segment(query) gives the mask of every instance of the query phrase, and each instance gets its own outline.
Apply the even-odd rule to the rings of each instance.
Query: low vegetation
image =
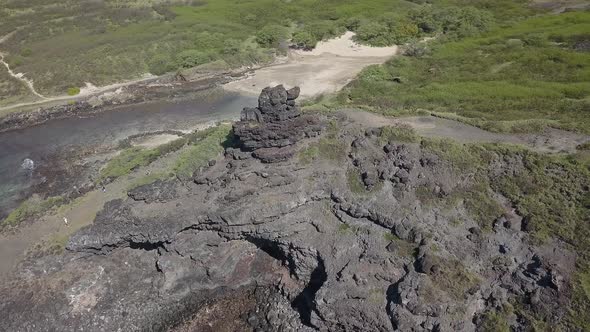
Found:
[[[146,166],[153,162],[161,155],[158,149],[146,149],[137,147],[133,147],[125,150],[111,160],[109,162],[100,172],[99,182],[110,181],[124,175],[128,174],[132,171],[142,166]]]
[[[368,192],[365,186],[362,181],[360,173],[355,169],[351,169],[347,170],[346,175],[348,187],[352,193],[359,194],[365,194]]]
[[[334,120],[328,123],[326,134],[317,142],[311,144],[299,152],[299,160],[302,164],[307,165],[316,160],[321,158],[322,159],[334,162],[343,161],[346,156],[346,146],[338,138],[339,129],[338,125]]]
[[[317,145],[313,144],[301,150],[298,155],[299,162],[304,165],[308,165],[318,158],[319,154],[319,149]]]
[[[37,99],[30,91],[23,82],[20,81],[15,78],[11,77],[4,66],[0,64],[0,107],[20,102],[33,101]],[[0,111],[0,117],[4,112]]]
[[[160,74],[213,61],[232,66],[248,65],[270,61],[277,49],[284,49],[292,35],[303,47],[313,47],[317,41],[341,34],[346,30],[346,23],[352,16],[373,17],[388,12],[403,12],[413,6],[407,2],[378,0],[358,2],[330,2],[315,0],[291,1],[262,0],[237,2],[233,0],[199,1],[171,0],[113,1],[1,0],[0,5],[0,36],[16,31],[1,47],[9,62],[16,72],[24,72],[34,80],[36,88],[44,94],[62,94],[73,86],[83,86],[84,82],[102,85],[139,76],[147,72]],[[10,96],[23,95],[11,87]]]
[[[453,204],[462,201],[466,209],[484,230],[490,230],[494,219],[503,214],[503,209],[494,196],[495,192],[507,198],[523,218],[523,229],[529,232],[532,243],[541,243],[554,239],[562,241],[578,254],[577,272],[573,281],[573,301],[570,307],[571,311],[567,324],[579,327],[590,327],[590,256],[590,172],[588,165],[568,156],[557,155],[553,156],[540,154],[523,148],[508,145],[486,144],[473,144],[463,145],[456,143],[440,141],[435,144],[428,143],[426,147],[446,160],[463,169],[462,174],[472,173],[476,177],[475,186],[457,188],[443,198],[434,195],[431,188],[418,188],[417,193],[422,201],[431,204]],[[498,318],[492,313],[490,319]]]
[[[66,199],[60,196],[50,197],[44,199],[36,195],[35,195],[23,202],[4,219],[0,224],[0,229],[17,226],[22,222],[40,216],[53,209],[65,203]]]
[[[501,309],[494,311],[490,311],[486,313],[483,317],[480,327],[484,332],[510,332],[511,330],[508,321],[508,317],[514,314],[514,308],[510,305],[504,305]]]
[[[74,96],[79,94],[80,92],[80,88],[76,87],[71,87],[67,89],[67,94],[71,96]]]
[[[223,152],[226,145],[231,143],[233,139],[230,125],[221,125],[216,127],[209,129],[202,138],[197,140],[180,154],[172,170],[177,177],[183,179],[188,179],[192,177],[195,171],[204,166],[211,160],[214,159]]]
[[[514,24],[500,26],[481,34],[470,34],[464,38],[444,36],[428,43],[429,52],[418,56],[403,56],[392,59],[384,65],[369,67],[341,93],[339,101],[360,106],[365,105],[381,112],[427,109],[440,116],[454,118],[493,131],[515,132],[538,131],[548,126],[566,128],[590,133],[590,53],[577,50],[574,46],[580,40],[588,40],[590,36],[586,32],[590,26],[590,13],[582,11],[533,17]]]
[[[394,126],[386,126],[382,127],[380,132],[379,139],[382,144],[385,144],[391,140],[398,142],[411,143],[416,143],[420,141],[420,136],[408,125],[400,125]]]
[[[159,179],[164,179],[171,176],[190,177],[193,171],[223,151],[224,145],[231,141],[231,126],[226,124],[197,131],[170,142],[151,149],[136,147],[130,147],[125,149],[118,155],[112,159],[101,169],[98,182],[108,182],[120,177],[128,174],[140,167],[149,165],[159,158],[170,153],[181,150],[172,169],[168,172],[157,172],[139,179],[131,185],[131,188],[154,182]]]
[[[451,139],[441,138],[422,138],[420,142],[422,148],[437,155],[451,163],[453,167],[459,171],[465,172],[468,171],[472,171],[482,163],[482,162],[478,155],[471,152],[469,145],[460,144]]]
[[[381,0],[336,2],[315,0],[287,1],[263,0],[237,2],[233,0],[201,1],[169,0],[115,1],[0,0],[0,36],[16,32],[2,44],[2,51],[7,54],[7,60],[16,72],[24,72],[33,79],[38,90],[47,95],[64,93],[68,88],[90,82],[101,85],[137,77],[147,72],[158,75],[211,62],[230,67],[269,62],[277,51],[282,52],[290,44],[307,49],[313,48],[318,41],[340,35],[347,30],[355,31],[359,42],[374,45],[388,45],[408,42],[436,34],[443,34],[449,38],[461,37],[487,30],[498,22],[529,14],[519,3],[502,0],[478,0],[467,6],[457,0],[448,0],[427,5],[397,0],[391,1]],[[22,92],[11,88],[5,92],[11,96],[25,96]]]

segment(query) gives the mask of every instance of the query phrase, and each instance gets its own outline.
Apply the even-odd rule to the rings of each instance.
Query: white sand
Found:
[[[364,45],[361,45],[353,41],[354,32],[349,31],[339,37],[325,41],[322,41],[317,44],[315,49],[308,51],[294,51],[298,54],[303,55],[314,55],[316,56],[326,54],[326,53],[340,56],[351,57],[389,57],[396,54],[398,50],[398,46],[384,47],[372,47]]]
[[[352,40],[354,33],[348,31],[343,36],[323,42],[318,43],[316,49],[309,51],[292,51],[285,63],[256,70],[254,74],[244,79],[228,83],[224,86],[227,90],[256,95],[265,87],[282,84],[288,87],[301,86],[301,97],[311,97],[322,94],[336,92],[347,84],[366,66],[383,63],[391,57],[397,54],[398,46],[386,47],[374,47],[359,45]]]

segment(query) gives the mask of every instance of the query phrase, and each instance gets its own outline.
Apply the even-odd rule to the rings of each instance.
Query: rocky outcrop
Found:
[[[367,131],[336,117],[332,134],[341,146],[342,156],[336,161],[320,154],[307,167],[294,158],[281,157],[278,164],[261,163],[244,152],[260,157],[269,149],[296,149],[296,142],[313,146],[315,140],[300,141],[300,133],[288,138],[290,145],[270,134],[270,125],[283,126],[304,116],[287,109],[297,90],[266,89],[259,108],[244,111],[245,119],[236,126],[244,150],[230,149],[198,174],[194,182],[160,181],[129,192],[130,199],[113,201],[100,212],[93,223],[70,237],[64,255],[42,257],[25,262],[13,282],[0,287],[0,331],[188,331],[475,331],[482,328],[486,316],[514,302],[552,323],[563,320],[571,293],[570,280],[577,254],[556,241],[539,247],[527,241],[529,235],[518,227],[507,227],[510,213],[486,220],[476,219],[457,198],[446,206],[436,200],[447,193],[459,194],[473,183],[471,178],[456,171],[451,164],[416,143],[383,141],[378,130]],[[515,331],[525,331],[534,324],[524,316],[505,315],[506,323]],[[268,134],[259,139],[246,127],[259,125],[268,128]],[[351,184],[350,174],[362,174],[360,188]],[[492,163],[488,172],[493,175],[500,165]],[[486,222],[498,225],[483,231]]]
[[[317,115],[302,114],[300,109],[296,104],[295,100],[299,97],[300,89],[297,87],[287,90],[281,85],[275,87],[268,87],[263,89],[258,99],[258,107],[254,108],[248,107],[244,108],[241,114],[241,120],[235,123],[233,127],[234,133],[239,140],[239,145],[242,150],[252,152],[253,156],[264,162],[269,163],[284,161],[291,157],[297,150],[292,147],[303,138],[317,136],[321,130],[321,123]]]

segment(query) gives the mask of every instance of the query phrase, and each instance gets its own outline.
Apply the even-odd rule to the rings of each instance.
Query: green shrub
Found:
[[[185,50],[187,51],[180,52],[177,56],[176,62],[178,67],[183,68],[190,68],[207,63],[212,59],[209,54],[202,52],[198,50]]]
[[[297,31],[297,32],[293,34],[292,41],[292,42],[295,46],[295,47],[307,50],[311,50],[312,49],[316,46],[317,42],[317,40],[310,32],[306,31]]]
[[[414,23],[406,20],[399,20],[391,29],[393,43],[400,45],[408,42],[416,38],[419,34],[419,30],[418,26]]]
[[[80,92],[80,88],[76,87],[71,87],[67,89],[67,94],[70,96],[74,96],[79,94]]]
[[[487,30],[490,28],[494,20],[489,11],[479,9],[472,7],[457,7],[453,6],[437,7],[428,5],[424,5],[413,9],[408,12],[408,17],[422,32],[427,33],[442,32],[448,34],[457,34],[463,37]]]
[[[224,42],[222,53],[225,54],[231,55],[235,55],[240,53],[241,45],[240,41],[233,39],[229,39]]]
[[[288,35],[288,31],[285,27],[275,24],[271,24],[264,27],[256,33],[256,42],[260,45],[264,47],[278,47],[280,43],[287,40]]]
[[[377,22],[372,21],[361,24],[356,31],[355,39],[356,41],[366,43],[373,46],[388,46],[394,43],[393,41],[391,33],[389,29],[385,24]]]
[[[429,49],[425,43],[417,41],[414,40],[414,41],[404,46],[403,50],[403,54],[404,56],[415,57],[422,57],[428,54],[429,53]]]
[[[365,19],[364,19],[360,17],[352,17],[347,19],[346,18],[344,25],[348,31],[356,31],[362,24]]]
[[[345,31],[345,28],[336,22],[334,21],[328,21],[324,20],[322,21],[315,21],[311,22],[306,25],[305,31],[307,31],[312,35],[314,39],[318,41],[342,35]]]
[[[338,99],[357,106],[367,106],[385,114],[393,110],[411,110],[423,109],[435,113],[456,113],[456,119],[488,130],[499,132],[529,132],[542,130],[548,126],[590,132],[590,117],[586,116],[590,110],[590,84],[590,71],[582,69],[590,67],[590,57],[585,53],[577,52],[549,41],[555,38],[566,40],[570,36],[586,26],[590,17],[589,13],[566,13],[558,15],[546,15],[525,20],[513,26],[499,28],[485,33],[451,42],[443,37],[427,43],[430,51],[427,57],[398,57],[379,67],[365,70],[341,92]],[[538,46],[530,46],[527,42],[527,35],[545,39],[546,43],[533,42]],[[478,29],[487,27],[487,19],[468,23]],[[403,77],[403,84],[396,84],[390,81],[394,77]],[[510,43],[519,44],[515,47],[507,47],[507,41],[511,39]],[[462,13],[464,9],[454,9],[453,14]]]
[[[148,68],[151,74],[158,75],[162,75],[175,69],[175,66],[170,56],[159,54],[151,58],[148,62]]]
[[[463,172],[468,171],[475,171],[477,167],[481,165],[482,162],[479,156],[471,151],[469,147],[450,139],[430,138],[422,138],[421,143],[422,148],[435,154],[447,161],[456,169]]]
[[[20,55],[24,57],[28,57],[32,55],[32,50],[29,48],[25,48],[21,51]]]

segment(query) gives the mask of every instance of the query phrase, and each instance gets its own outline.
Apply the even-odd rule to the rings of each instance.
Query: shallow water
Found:
[[[24,129],[0,133],[0,218],[17,205],[22,198],[29,194],[32,186],[42,180],[36,173],[23,170],[20,166],[26,157],[35,161],[37,167],[60,151],[82,147],[114,145],[120,140],[135,134],[163,130],[187,130],[206,122],[232,119],[238,116],[243,107],[255,105],[255,98],[231,93],[225,93],[178,101],[160,101],[146,104],[122,106],[112,111],[103,112],[86,118],[78,117],[54,120],[40,125]]]

